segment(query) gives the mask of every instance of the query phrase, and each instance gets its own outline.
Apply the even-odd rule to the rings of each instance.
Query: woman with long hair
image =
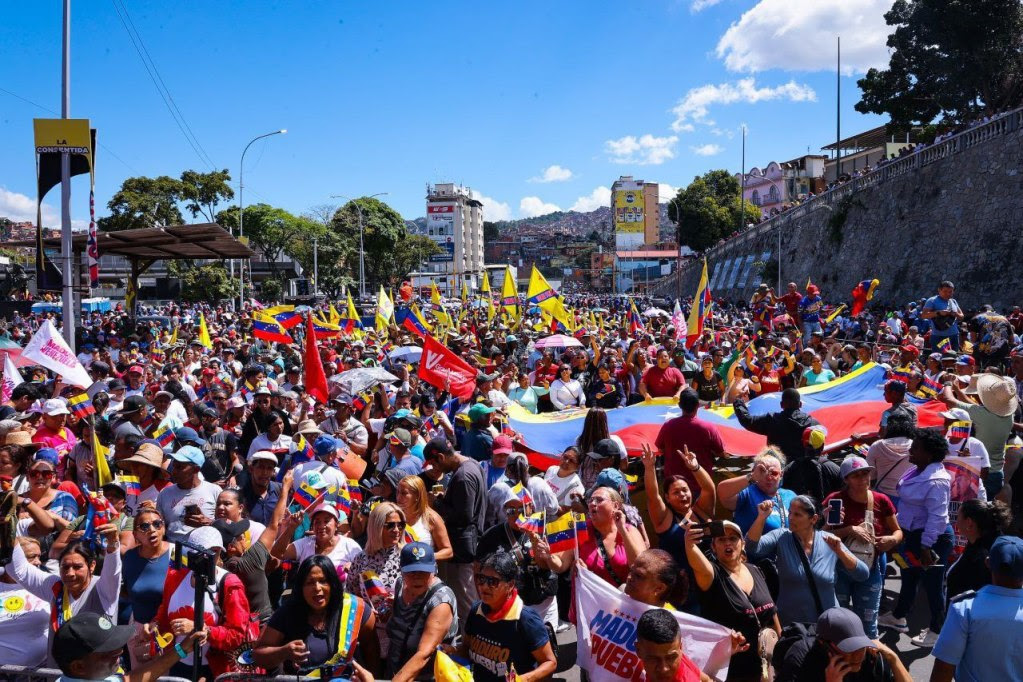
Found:
[[[28,471],[30,460],[30,451],[26,448],[19,445],[6,444],[0,447],[0,476],[8,476],[11,480],[11,489],[21,495],[27,492],[30,486]],[[15,436],[9,435],[4,439],[23,439],[26,443],[30,442],[30,436],[25,432],[11,432],[19,435]]]
[[[453,555],[452,546],[443,520],[438,513],[429,507],[429,501],[425,484],[421,476],[411,475],[403,478],[399,481],[397,489],[397,504],[404,513],[410,537],[417,541],[428,545],[434,550],[435,560],[439,561],[451,559]]]
[[[377,623],[373,609],[362,598],[344,591],[334,564],[326,556],[314,555],[304,560],[298,568],[291,594],[274,613],[253,648],[253,659],[256,664],[269,670],[282,665],[288,673],[325,667],[329,669],[330,675],[321,674],[321,678],[349,677],[353,670],[366,679],[356,659],[371,670],[378,670],[380,658],[375,631]]]
[[[375,614],[384,621],[390,612],[397,582],[400,576],[400,551],[405,544],[406,518],[399,505],[389,502],[380,502],[370,513],[367,526],[367,537],[365,550],[354,559],[346,579],[346,590],[361,597],[370,603]],[[379,622],[377,635],[380,642],[381,655],[386,657],[388,644],[384,622]]]
[[[10,604],[13,608],[4,608],[3,617],[0,617],[0,659],[3,663],[34,668],[42,667],[47,657],[47,633],[50,623],[50,605],[48,600],[41,599],[18,584],[12,576],[6,573],[0,574],[0,603]],[[18,537],[18,541],[29,564],[41,568],[41,546],[36,538]]]
[[[685,550],[685,530],[690,522],[703,522],[713,518],[716,494],[712,478],[685,445],[679,454],[684,465],[693,471],[700,486],[699,496],[695,500],[686,478],[679,475],[670,477],[664,481],[663,490],[658,484],[656,468],[656,455],[649,444],[643,444],[644,481],[650,518],[659,540],[659,546],[666,549],[674,560],[691,580],[692,573]],[[686,601],[678,603],[682,610],[696,614],[698,607],[696,590],[690,592]]]
[[[91,547],[92,542],[74,542],[65,548],[59,557],[59,575],[48,574],[28,560],[21,544],[15,546],[11,561],[6,567],[7,573],[32,594],[50,604],[50,626],[47,639],[51,644],[55,632],[65,622],[78,613],[95,613],[105,616],[112,621],[116,620],[122,568],[117,526],[112,522],[98,526],[95,530],[97,537],[102,537],[106,544],[101,574],[97,574],[97,558]],[[53,667],[52,647],[48,647],[48,667]]]
[[[610,435],[606,413],[603,409],[594,407],[589,410],[584,419],[582,431],[576,442],[576,446],[583,457],[580,467],[580,477],[584,487],[588,490],[594,485],[597,476],[602,468],[597,461],[587,456],[590,452],[595,451],[597,443],[608,438],[615,441],[619,448],[618,457],[608,464],[614,468],[619,468],[626,451],[624,445],[619,437]]]
[[[986,585],[990,584],[991,576],[986,564],[988,552],[995,539],[1008,532],[1012,522],[1012,514],[1008,507],[1000,501],[988,502],[978,499],[964,501],[959,508],[957,521],[958,531],[966,540],[966,545],[962,552],[951,564],[945,574],[945,592],[946,606],[953,597],[971,590],[975,591]]]

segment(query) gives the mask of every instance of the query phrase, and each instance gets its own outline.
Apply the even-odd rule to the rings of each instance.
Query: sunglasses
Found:
[[[49,470],[29,470],[28,474],[30,478],[51,478],[54,476],[54,472]]]
[[[385,522],[383,525],[385,529],[391,530],[402,529],[406,524],[398,520],[398,522]]]
[[[481,586],[492,587],[496,587],[504,582],[500,577],[477,574],[473,577],[476,583]]]
[[[155,520],[151,522],[145,522],[134,525],[134,529],[144,532],[148,532],[152,529],[159,530],[164,527],[164,522],[160,520]]]

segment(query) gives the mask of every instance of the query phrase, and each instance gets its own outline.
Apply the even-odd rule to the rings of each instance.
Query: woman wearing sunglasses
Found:
[[[145,506],[135,513],[133,524],[134,547],[123,555],[122,586],[119,604],[119,624],[125,624],[131,621],[148,623],[154,620],[162,599],[164,583],[170,563],[171,544],[165,541],[165,524],[161,513],[153,507]]]
[[[506,552],[498,552],[482,558],[475,572],[474,579],[480,600],[470,612],[465,628],[465,636],[458,653],[468,658],[473,664],[473,680],[487,682],[501,682],[511,678],[512,666],[517,680],[537,680],[547,678],[555,672],[557,665],[548,632],[540,618],[534,611],[525,608],[515,588],[519,570],[513,554]]]
[[[348,573],[345,587],[346,591],[361,597],[369,602],[378,618],[377,632],[380,643],[381,656],[386,658],[389,644],[385,623],[393,605],[396,584],[400,575],[400,552],[405,543],[406,517],[400,507],[390,502],[381,502],[369,514],[365,551],[355,558]]]
[[[25,497],[33,502],[50,516],[57,531],[63,531],[78,515],[78,505],[73,496],[55,487],[56,479],[56,451],[45,447],[38,452],[28,471],[29,489]],[[44,551],[48,551],[49,543],[45,543]],[[33,532],[34,523],[29,529],[29,535]],[[22,517],[27,519],[27,512],[23,512]]]

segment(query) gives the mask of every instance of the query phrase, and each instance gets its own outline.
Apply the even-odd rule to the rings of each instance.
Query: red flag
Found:
[[[441,344],[431,336],[427,335],[419,365],[418,376],[424,381],[440,389],[444,389],[447,383],[450,387],[450,391],[453,396],[463,400],[470,398],[475,388],[475,381],[478,371]]]
[[[320,355],[316,345],[312,316],[310,314],[307,318],[307,325],[303,364],[304,373],[303,382],[307,393],[323,403],[327,403],[328,395],[328,386]]]

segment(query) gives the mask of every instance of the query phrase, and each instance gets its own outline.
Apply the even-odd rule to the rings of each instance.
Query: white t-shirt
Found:
[[[266,432],[256,436],[252,441],[245,458],[258,451],[268,450],[279,456],[290,452],[293,442],[292,438],[282,433],[278,439],[271,441]]]
[[[24,666],[32,668],[42,666],[47,659],[47,633],[50,617],[50,604],[32,594],[17,584],[0,583],[0,659],[3,663]]]
[[[989,468],[991,465],[988,451],[982,442],[977,438],[970,436],[964,441],[957,443],[949,442],[949,456],[965,457],[969,456],[982,458],[983,462],[983,467]]]
[[[585,490],[578,473],[573,473],[567,477],[562,477],[558,476],[559,466],[554,464],[545,471],[544,479],[557,497],[559,505],[564,506],[569,506],[572,502],[570,495],[574,493],[584,494]]]
[[[326,556],[334,563],[335,567],[343,567],[351,563],[363,550],[356,541],[346,536],[338,536],[334,549]],[[315,536],[306,536],[293,542],[296,553],[296,562],[300,563],[306,559],[315,555]]]
[[[137,495],[129,495],[126,497],[125,510],[126,515],[133,518],[135,514],[144,502],[150,501],[155,504],[158,498],[159,491],[156,486],[152,484]]]

